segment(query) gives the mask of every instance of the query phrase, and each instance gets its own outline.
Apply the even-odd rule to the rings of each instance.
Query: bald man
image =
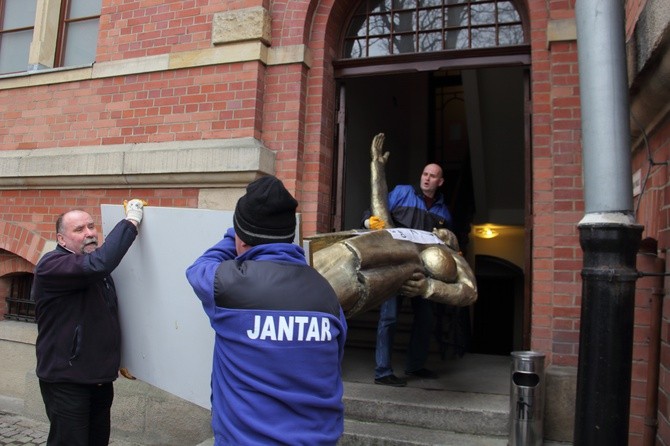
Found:
[[[433,309],[430,301],[419,295],[412,296],[411,292],[405,295],[392,296],[381,305],[377,333],[375,356],[376,363],[375,380],[376,384],[400,387],[407,385],[407,380],[394,374],[392,366],[392,351],[398,311],[405,297],[410,297],[414,315],[405,368],[405,375],[423,379],[435,379],[438,375],[425,367],[429,352],[430,340],[434,325]],[[388,208],[394,227],[431,231],[443,228],[452,230],[452,217],[439,190],[444,182],[442,169],[438,164],[430,163],[425,166],[422,172],[418,188],[410,185],[398,185],[388,194]],[[366,227],[371,228],[368,218],[365,222]]]

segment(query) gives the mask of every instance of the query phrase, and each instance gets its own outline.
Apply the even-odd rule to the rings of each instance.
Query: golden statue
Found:
[[[431,232],[393,227],[387,203],[388,191],[384,167],[390,153],[382,153],[384,134],[380,133],[374,137],[371,147],[371,214],[382,220],[384,229],[368,231],[364,230],[353,230],[308,237],[313,265],[329,282],[336,292],[343,310],[348,318],[373,308],[388,298],[401,294],[411,297],[424,298],[437,302],[458,306],[468,306],[477,300],[476,284],[473,272],[467,262],[460,253],[456,237],[451,231],[444,229],[435,229]]]

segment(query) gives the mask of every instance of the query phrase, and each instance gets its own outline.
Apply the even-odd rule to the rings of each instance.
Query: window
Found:
[[[29,64],[29,60],[30,46],[33,39],[33,32],[35,24],[36,6],[37,0],[0,0],[1,27],[0,30],[0,74],[26,71]]]
[[[24,273],[5,276],[10,282],[10,287],[9,294],[6,299],[7,305],[7,312],[4,318],[13,320],[35,322],[35,302],[32,298],[31,293],[33,274]]]
[[[92,64],[95,60],[102,0],[62,0],[61,11],[60,43],[57,52],[57,66],[72,66]]]
[[[352,18],[345,36],[344,47],[344,58],[361,58],[411,53],[418,53],[451,50],[461,50],[516,45],[523,45],[525,41],[521,18],[519,13],[511,0],[363,0]]]
[[[36,0],[0,0],[0,75],[4,74],[60,67],[90,65],[95,61],[102,0],[40,0],[39,7]]]

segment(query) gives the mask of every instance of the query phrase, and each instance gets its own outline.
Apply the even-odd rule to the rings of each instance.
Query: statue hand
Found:
[[[389,152],[383,153],[382,150],[383,145],[385,136],[384,133],[378,133],[373,139],[371,147],[371,154],[372,162],[380,162],[383,166],[387,161],[389,156]]]
[[[420,272],[415,272],[409,279],[404,282],[400,289],[400,294],[404,296],[409,297],[424,296],[428,288],[428,281],[424,274]]]
[[[445,243],[449,247],[458,253],[460,250],[458,240],[455,234],[449,230],[444,228],[433,228],[433,233]]]

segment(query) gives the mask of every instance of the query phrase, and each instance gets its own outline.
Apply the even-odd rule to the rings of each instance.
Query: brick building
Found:
[[[369,146],[374,134],[385,132],[390,184],[414,182],[426,161],[439,161],[445,169],[445,192],[458,223],[456,229],[480,281],[480,301],[472,310],[472,351],[502,355],[512,350],[531,349],[545,352],[549,374],[568,376],[568,389],[574,381],[578,359],[582,256],[577,227],[584,213],[582,182],[580,102],[574,0],[323,0],[215,0],[159,1],[3,0],[0,45],[0,298],[0,315],[9,320],[31,319],[30,304],[24,303],[33,265],[53,244],[55,215],[73,207],[82,207],[99,219],[101,205],[140,195],[154,206],[232,209],[246,184],[265,172],[279,176],[300,202],[303,236],[357,227],[361,212],[367,207]],[[670,13],[665,0],[625,1],[628,72],[630,85],[632,174],[640,182],[635,197],[636,220],[644,226],[643,237],[657,240],[657,254],[664,261],[669,239],[667,159],[670,151],[670,118],[667,105],[670,94]],[[658,439],[670,445],[668,311],[664,310],[660,333],[653,333],[660,283],[637,296],[630,432],[630,444],[642,444],[645,429],[648,371],[659,368]],[[661,337],[661,357],[649,365],[650,340]],[[500,234],[494,239],[478,237],[489,228]]]

